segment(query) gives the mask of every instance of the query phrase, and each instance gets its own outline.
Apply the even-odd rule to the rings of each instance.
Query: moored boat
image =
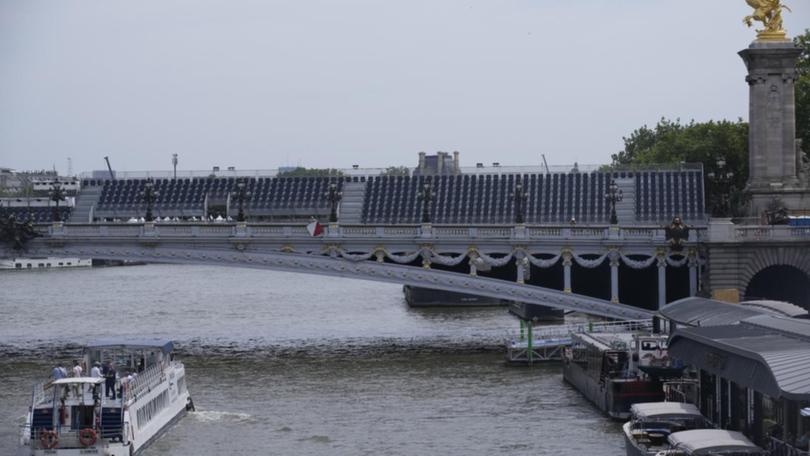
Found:
[[[186,385],[184,365],[173,358],[173,342],[165,340],[120,340],[114,339],[90,344],[85,349],[81,362],[77,361],[79,376],[59,378],[35,385],[28,414],[21,433],[18,455],[22,456],[94,454],[112,456],[133,456],[147,447],[193,406]],[[108,378],[100,375],[102,363],[114,369],[105,369]],[[91,365],[96,376],[86,374]]]
[[[671,433],[695,429],[703,429],[711,427],[695,405],[677,402],[654,402],[634,404],[631,408],[631,419],[623,425],[623,429],[627,456],[654,456],[659,452],[669,448],[668,438]]]
[[[692,430],[672,433],[668,438],[671,449],[658,452],[655,456],[764,456],[769,455],[767,451],[755,445],[741,433],[733,431],[710,429]]]
[[[584,333],[572,334],[572,346],[565,350],[563,372],[564,379],[576,388],[606,414],[615,419],[625,419],[629,417],[631,404],[647,402],[659,402],[664,400],[663,380],[682,377],[683,367],[670,366],[667,350],[667,337],[659,334],[637,333],[626,333]]]

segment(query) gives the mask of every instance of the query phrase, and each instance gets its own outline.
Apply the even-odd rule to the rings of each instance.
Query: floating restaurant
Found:
[[[776,455],[807,456],[810,436],[810,320],[805,310],[785,303],[755,302],[748,305],[732,305],[701,298],[688,298],[665,307],[660,314],[669,321],[672,334],[669,343],[669,355],[696,369],[700,389],[696,399],[701,412],[719,428],[741,432]]]

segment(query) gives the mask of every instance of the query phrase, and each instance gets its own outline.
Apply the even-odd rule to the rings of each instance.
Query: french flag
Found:
[[[313,219],[306,227],[308,231],[311,236],[315,237],[323,235],[324,231],[323,227],[317,220]]]

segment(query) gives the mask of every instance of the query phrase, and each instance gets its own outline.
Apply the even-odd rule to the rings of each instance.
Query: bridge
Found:
[[[497,225],[465,226],[439,225],[330,225],[322,236],[312,237],[304,224],[229,223],[104,223],[81,224],[57,222],[53,224],[35,226],[41,235],[25,244],[24,256],[64,256],[188,264],[209,264],[310,273],[397,283],[563,308],[612,318],[635,319],[650,318],[654,309],[666,302],[667,270],[687,270],[689,295],[697,293],[701,261],[696,248],[704,230],[694,230],[679,253],[670,250],[662,228],[654,226],[555,226]],[[645,308],[620,303],[620,267],[638,270],[653,268],[657,271],[657,302]],[[609,270],[609,296],[601,297],[576,293],[577,271],[598,268]],[[561,270],[563,290],[530,284],[532,275],[551,275],[553,267]],[[0,251],[0,256],[22,255],[6,243]]]

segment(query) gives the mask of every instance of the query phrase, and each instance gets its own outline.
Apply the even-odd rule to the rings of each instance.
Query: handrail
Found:
[[[127,403],[136,398],[144,391],[149,391],[163,381],[164,370],[162,364],[156,364],[137,374],[135,378],[126,383],[126,387],[123,393],[124,396],[123,403]]]
[[[784,441],[778,439],[771,436],[770,438],[769,445],[770,456],[810,456],[810,452],[803,450],[797,448],[789,444]]]

